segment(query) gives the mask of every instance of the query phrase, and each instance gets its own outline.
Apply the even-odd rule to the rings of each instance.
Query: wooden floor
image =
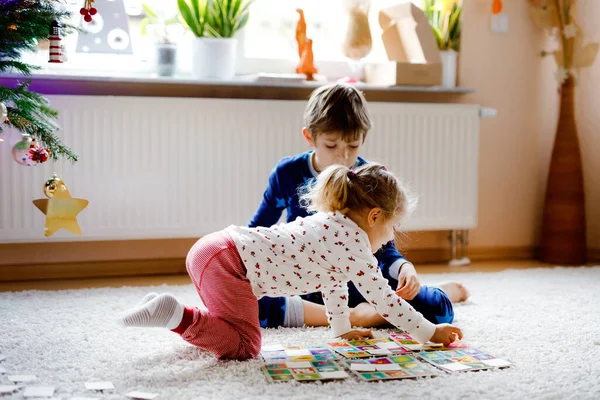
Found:
[[[0,292],[31,290],[56,290],[90,288],[107,287],[138,286],[149,286],[165,284],[170,285],[183,285],[192,283],[187,275],[165,275],[163,276],[144,276],[126,277],[83,279],[55,280],[10,282],[0,282]],[[494,272],[509,269],[523,269],[530,268],[551,267],[550,265],[531,260],[508,261],[505,260],[501,261],[478,261],[469,266],[451,267],[446,264],[427,264],[417,267],[418,274],[437,274],[461,272]]]

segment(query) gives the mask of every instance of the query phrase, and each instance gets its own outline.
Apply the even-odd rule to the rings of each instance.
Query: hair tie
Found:
[[[381,168],[382,170],[387,171],[387,168],[386,167],[382,165]]]
[[[347,174],[349,179],[352,179],[356,177],[357,176],[355,172],[354,171],[349,169]]]

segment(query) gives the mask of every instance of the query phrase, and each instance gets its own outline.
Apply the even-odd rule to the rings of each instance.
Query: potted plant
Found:
[[[227,80],[232,79],[235,75],[237,40],[235,36],[247,23],[249,16],[249,6],[252,0],[178,0],[178,7],[183,20],[195,37],[193,48],[193,75],[200,79],[220,79]]]
[[[456,87],[457,65],[457,57],[460,46],[461,27],[460,22],[462,11],[462,0],[424,0],[424,10],[435,36],[440,52],[442,63],[442,86],[447,87]]]
[[[175,34],[175,28],[180,27],[179,17],[176,15],[170,18],[165,18],[146,4],[142,4],[146,16],[142,21],[140,26],[142,36],[147,37],[151,37],[156,49],[155,56],[157,71],[158,75],[163,76],[173,76],[176,70],[177,48],[174,38]]]

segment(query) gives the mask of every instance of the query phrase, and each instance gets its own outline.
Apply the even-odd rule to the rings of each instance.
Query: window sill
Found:
[[[147,75],[143,76],[137,75],[115,77],[108,74],[85,75],[77,74],[36,73],[31,76],[31,90],[47,95],[122,96],[153,97],[206,98],[270,99],[277,100],[306,100],[314,89],[326,83],[326,81],[300,82],[258,82],[248,77],[239,77],[231,81],[206,80],[200,81],[188,76],[170,78]],[[392,102],[455,102],[459,96],[472,93],[476,90],[468,88],[452,88],[412,86],[378,86],[366,84],[357,84],[369,101]],[[18,74],[5,74],[0,79],[0,85],[13,86],[19,81],[23,81],[29,78]]]

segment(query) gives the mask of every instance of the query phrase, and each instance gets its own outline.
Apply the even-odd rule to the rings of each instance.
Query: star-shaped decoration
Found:
[[[45,232],[47,238],[61,229],[64,229],[78,235],[82,233],[78,223],[76,217],[89,203],[87,199],[72,198],[65,184],[54,174],[52,178],[46,182],[44,191],[49,198],[33,200],[33,204],[43,213],[46,215]]]

